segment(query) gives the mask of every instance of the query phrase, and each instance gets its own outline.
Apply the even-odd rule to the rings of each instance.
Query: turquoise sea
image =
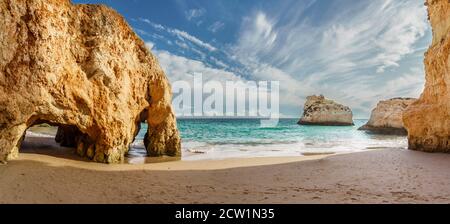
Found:
[[[271,128],[261,128],[259,119],[178,119],[178,127],[181,133],[182,139],[183,160],[223,159],[227,158],[262,157],[302,156],[302,153],[339,153],[360,151],[379,148],[407,148],[407,138],[402,136],[371,135],[357,129],[367,122],[367,120],[355,120],[355,126],[351,127],[305,126],[301,126],[297,124],[298,119],[281,119],[277,127]],[[145,156],[145,151],[142,141],[146,128],[145,123],[134,144],[130,154],[137,156],[140,155]]]

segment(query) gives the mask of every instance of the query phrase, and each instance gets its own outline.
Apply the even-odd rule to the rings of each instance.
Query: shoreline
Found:
[[[320,155],[293,157],[250,158],[192,161],[176,161],[161,163],[137,164],[101,164],[81,159],[74,154],[68,155],[63,151],[55,150],[54,146],[44,144],[37,147],[26,143],[17,160],[10,161],[7,165],[0,165],[0,183],[9,183],[0,185],[0,203],[185,203],[218,203],[261,204],[282,203],[333,203],[450,203],[450,175],[447,171],[450,167],[450,154],[432,154],[399,149],[377,149],[360,152],[331,155]]]
[[[371,136],[368,142],[362,142],[366,136],[359,136],[358,132],[358,138],[355,144],[346,143],[333,139],[328,142],[320,142],[313,138],[304,140],[286,141],[273,141],[256,143],[248,143],[244,140],[243,143],[218,143],[206,141],[203,142],[190,139],[182,142],[182,161],[204,161],[211,160],[218,161],[234,159],[269,158],[277,157],[286,158],[310,156],[335,155],[368,151],[377,148],[405,148],[403,141],[390,136]],[[27,131],[26,141],[32,144],[27,148],[34,147],[40,147],[44,145],[58,150],[59,145],[54,142],[54,136],[56,132],[56,127],[32,127]],[[139,164],[176,161],[181,159],[167,157],[163,158],[147,157],[147,152],[140,138],[138,138],[133,143],[128,153],[125,157],[124,163]],[[47,150],[46,154],[56,154],[51,150]],[[80,159],[75,157],[70,157],[74,159]]]
[[[183,160],[179,158],[163,157],[141,157],[137,156],[127,157],[125,162],[121,164],[105,164],[93,162],[87,159],[80,157],[74,153],[74,149],[59,146],[53,138],[45,137],[27,136],[24,142],[18,159],[10,161],[8,164],[16,161],[31,161],[42,162],[52,166],[71,166],[86,169],[115,171],[148,169],[151,170],[215,170],[235,168],[280,164],[305,161],[325,158],[325,157],[338,154],[322,153],[304,153],[306,154],[293,157],[264,157],[242,158],[204,159],[206,160]]]
[[[191,161],[182,161],[159,164],[131,165],[110,165],[69,160],[42,155],[28,155],[7,165],[0,166],[0,182],[11,184],[0,186],[0,203],[264,203],[423,203],[448,203],[450,199],[450,176],[446,171],[450,166],[450,155],[420,153],[411,151],[390,149],[338,155],[299,161],[282,159],[286,163],[276,164],[263,162],[255,163],[250,166],[229,168],[225,166],[218,169],[209,166],[213,162]],[[242,162],[242,159],[229,162]]]
[[[186,161],[182,160],[162,162],[158,162],[139,164],[131,164],[127,163],[121,164],[105,164],[88,161],[60,158],[48,155],[28,153],[21,153],[19,159],[10,161],[6,166],[13,163],[30,161],[37,162],[41,162],[53,167],[66,166],[99,171],[120,171],[147,170],[162,171],[166,170],[181,171],[209,171],[239,168],[245,168],[263,166],[277,165],[323,159],[331,155],[317,155],[309,156],[287,157],[268,157],[246,158],[225,159],[217,160],[190,160]]]

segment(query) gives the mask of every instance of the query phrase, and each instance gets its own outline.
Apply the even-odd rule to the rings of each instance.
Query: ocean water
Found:
[[[393,136],[368,134],[362,131],[356,129],[364,124],[368,121],[366,120],[355,120],[355,126],[344,127],[312,126],[303,126],[297,125],[297,119],[281,119],[277,127],[271,128],[266,128],[260,127],[260,121],[256,119],[178,119],[178,126],[182,139],[182,160],[196,160],[215,159],[261,157],[301,156],[310,153],[337,153],[354,152],[380,148],[407,148],[407,138],[403,136]],[[142,129],[133,145],[133,149],[128,153],[132,156],[145,156],[145,149],[142,142],[147,126],[143,124]]]

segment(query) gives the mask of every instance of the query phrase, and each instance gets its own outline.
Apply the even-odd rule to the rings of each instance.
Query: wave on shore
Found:
[[[239,120],[203,119],[192,120],[180,120],[178,123],[182,137],[182,160],[217,160],[233,158],[276,157],[307,156],[311,155],[345,153],[384,148],[407,148],[407,138],[403,136],[371,135],[356,129],[367,120],[356,120],[356,127],[340,127],[298,126],[295,119],[287,119],[281,120],[277,128],[263,128],[259,126],[258,120],[243,119]],[[145,147],[143,143],[144,131],[147,125],[143,124],[142,131],[138,135],[127,156],[134,159],[142,158],[147,156]],[[56,131],[56,127],[32,128],[27,132],[27,136],[36,137],[54,138]]]

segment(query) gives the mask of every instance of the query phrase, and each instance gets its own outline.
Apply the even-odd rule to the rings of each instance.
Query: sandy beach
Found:
[[[85,161],[70,153],[70,149],[59,148],[50,138],[28,138],[22,149],[19,159],[0,166],[0,203],[450,203],[450,172],[450,154],[430,154],[399,149],[381,149],[364,152],[338,155],[320,155],[297,157],[237,159],[198,161],[175,161],[162,163],[106,165]]]

